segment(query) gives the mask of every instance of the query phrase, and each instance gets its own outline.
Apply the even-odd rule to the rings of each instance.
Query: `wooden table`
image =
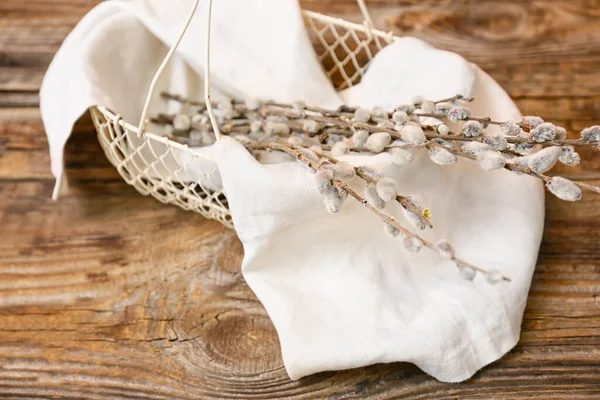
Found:
[[[123,182],[102,155],[89,121],[79,124],[66,152],[71,191],[58,202],[50,200],[54,180],[49,169],[48,148],[39,114],[37,94],[44,71],[68,31],[98,0],[1,0],[0,13],[0,396],[8,398],[120,398],[177,399],[214,398],[427,398],[600,398],[600,196],[588,195],[578,204],[565,204],[548,195],[545,235],[525,314],[520,344],[510,353],[462,384],[441,384],[409,364],[378,365],[350,371],[321,373],[292,383],[283,369],[277,336],[266,313],[239,273],[243,250],[234,232],[203,218],[143,197]],[[584,126],[600,123],[600,2],[583,0],[521,1],[369,0],[376,24],[416,35],[478,63],[505,87],[524,113],[539,115],[576,132]],[[305,7],[356,21],[360,19],[353,0],[305,0]],[[600,183],[600,152],[592,150],[584,155],[596,157],[577,168],[557,171],[573,178]]]

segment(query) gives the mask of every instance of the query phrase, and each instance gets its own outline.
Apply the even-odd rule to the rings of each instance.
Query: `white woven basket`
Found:
[[[233,227],[226,197],[220,185],[220,179],[213,159],[207,154],[159,135],[145,131],[146,106],[138,127],[127,123],[118,115],[102,106],[91,108],[92,118],[97,131],[98,139],[108,159],[116,168],[125,181],[144,195],[151,195],[163,203],[175,205],[201,214],[207,218],[216,219],[228,227]],[[338,91],[352,86],[359,82],[374,55],[396,38],[390,33],[375,30],[363,0],[357,0],[365,22],[361,25],[309,11],[303,11],[305,22],[323,68]],[[164,67],[175,51],[198,5],[199,0],[195,0],[191,13],[179,38],[163,62]],[[207,42],[206,77],[210,76],[209,47]],[[147,105],[154,91],[152,84],[148,94]],[[155,76],[155,81],[162,71],[162,66]],[[211,0],[207,0],[210,15]],[[206,32],[210,32],[210,19]],[[207,79],[207,87],[210,92],[210,83]]]

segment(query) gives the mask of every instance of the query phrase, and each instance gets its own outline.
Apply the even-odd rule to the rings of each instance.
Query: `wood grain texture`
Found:
[[[57,203],[50,200],[53,183],[49,168],[48,150],[39,113],[37,92],[45,69],[67,33],[98,0],[45,0],[41,1],[3,0],[0,4],[0,398],[121,399],[271,399],[276,398],[333,399],[502,399],[509,398],[600,399],[600,196],[587,195],[579,205],[563,203],[548,195],[545,235],[528,302],[520,344],[505,357],[480,371],[468,382],[452,385],[439,383],[410,364],[377,365],[350,371],[321,373],[292,383],[283,369],[276,332],[264,310],[239,273],[243,250],[234,233],[216,223],[142,196],[123,183],[102,154],[89,121],[81,121],[67,149],[67,168],[71,191]],[[416,35],[478,63],[507,89],[525,114],[537,114],[575,130],[600,121],[600,2],[594,1],[367,0],[377,24],[399,33]],[[305,7],[359,22],[358,9],[352,0],[303,0]],[[600,156],[572,169],[559,172],[600,184]]]

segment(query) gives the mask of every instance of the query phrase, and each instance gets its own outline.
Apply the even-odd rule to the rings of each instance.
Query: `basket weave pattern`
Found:
[[[178,206],[185,210],[197,212],[207,218],[218,220],[226,226],[232,228],[232,222],[226,197],[221,187],[220,178],[214,160],[208,155],[164,137],[147,132],[139,138],[137,128],[126,122],[118,115],[99,105],[91,110],[92,119],[97,131],[98,139],[108,159],[115,167],[126,182],[144,195],[150,195],[164,203]],[[304,11],[304,19],[319,59],[327,75],[338,90],[348,88],[358,83],[368,67],[369,63],[376,53],[395,39],[390,34],[309,11]]]

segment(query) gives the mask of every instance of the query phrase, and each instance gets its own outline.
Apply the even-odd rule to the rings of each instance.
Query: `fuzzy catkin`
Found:
[[[297,100],[292,103],[293,108],[299,110],[303,110],[306,108],[306,104],[304,101],[300,100]]]
[[[165,135],[167,137],[173,137],[174,131],[174,129],[172,125],[165,125],[163,135]]]
[[[555,139],[561,141],[565,140],[567,135],[567,131],[565,128],[557,126],[556,129],[556,134]]]
[[[487,144],[479,142],[472,141],[464,144],[463,144],[461,148],[463,152],[468,153],[466,154],[476,155],[480,154],[482,152],[490,150],[490,148]]]
[[[435,113],[436,107],[435,109],[435,104],[434,102],[429,100],[424,100],[426,101],[423,101],[420,107],[423,111],[424,113],[431,114]]]
[[[439,165],[451,165],[457,162],[457,156],[441,146],[436,146],[429,149],[428,153],[431,160],[435,163]]]
[[[329,170],[333,172],[333,171],[335,164],[332,163],[328,160],[323,160],[323,161],[319,167],[319,170]]]
[[[510,121],[507,122],[501,125],[501,132],[506,136],[516,136],[520,134],[521,130],[520,126],[517,123]]]
[[[412,103],[415,107],[419,107],[426,101],[424,97],[422,96],[414,96],[412,99]]]
[[[191,127],[191,121],[189,116],[185,114],[176,114],[173,120],[172,124],[175,131],[189,131]]]
[[[254,142],[251,138],[246,135],[244,135],[238,134],[231,137],[243,144],[250,144]]]
[[[332,145],[332,146],[339,142],[344,140],[344,136],[335,134],[329,134],[327,135],[326,144],[328,145]]]
[[[261,131],[262,129],[262,121],[258,120],[255,120],[250,123],[250,132],[253,133],[257,133]]]
[[[442,135],[447,135],[450,133],[450,129],[447,124],[442,123],[442,124],[437,125],[436,129],[437,133],[441,134]]]
[[[330,214],[334,214],[338,213],[341,209],[342,202],[340,198],[328,193],[324,196],[323,201],[326,209]]]
[[[449,120],[453,122],[457,122],[463,120],[465,120],[470,117],[470,110],[464,107],[460,106],[453,106],[448,112],[447,116]]]
[[[298,150],[297,151],[307,159],[314,163],[319,163],[320,159],[314,151],[310,149],[306,148],[298,148]]]
[[[365,197],[369,205],[373,207],[378,210],[385,208],[386,202],[379,196],[375,185],[370,184],[365,187]]]
[[[400,132],[402,140],[409,144],[418,145],[425,143],[426,137],[421,126],[417,125],[411,123],[403,126]]]
[[[232,102],[229,100],[223,100],[219,102],[217,106],[217,110],[215,110],[215,113],[221,116],[225,119],[232,119],[237,117],[241,114],[238,111],[234,110]]]
[[[487,282],[490,284],[495,284],[500,282],[504,280],[503,274],[500,271],[496,270],[489,270],[491,271],[486,271],[484,274]]]
[[[475,278],[476,274],[476,270],[471,267],[466,265],[460,265],[459,268],[459,274],[462,278],[466,280],[471,281]]]
[[[221,110],[215,109],[214,112],[215,118],[218,126],[224,124],[225,120],[224,114]]]
[[[550,141],[554,139],[556,134],[556,127],[553,123],[544,122],[535,127],[531,132],[531,136],[533,140],[537,143],[544,143]]]
[[[395,110],[398,111],[403,111],[409,114],[413,112],[414,112],[415,108],[412,104],[407,104],[405,105],[401,105],[396,107]]]
[[[523,142],[517,142],[519,143],[514,143],[513,148],[514,151],[520,154],[528,154],[533,150],[533,146],[531,143]]]
[[[407,250],[411,252],[416,253],[422,248],[423,244],[422,240],[416,236],[412,235],[413,236],[407,236],[403,241],[404,246]]]
[[[392,121],[396,124],[400,125],[404,125],[408,120],[409,119],[408,114],[404,111],[396,110],[392,115]]]
[[[231,101],[227,99],[222,99],[224,100],[219,101],[217,105],[217,108],[221,110],[228,110],[233,108],[232,102]]]
[[[528,164],[529,158],[529,156],[517,156],[519,157],[514,157],[510,159],[508,163],[522,168],[529,168]],[[514,173],[518,175],[522,175],[524,172],[514,169],[509,169]]]
[[[343,202],[345,198],[342,193],[337,188],[333,188],[326,192],[324,198],[324,203],[326,208],[329,213],[334,214],[340,211]]]
[[[561,148],[557,146],[551,146],[543,149],[528,156],[528,165],[531,170],[536,173],[541,174],[551,169],[556,163],[558,159],[561,154]]]
[[[439,138],[435,138],[437,139],[433,139],[434,142],[442,146],[452,149],[454,145],[454,141],[453,143],[452,141]]]
[[[286,116],[278,115],[269,115],[266,117],[266,121],[269,122],[284,122],[288,121],[288,118]]]
[[[388,113],[384,108],[380,107],[373,107],[371,111],[371,115],[375,118],[383,119],[387,119],[389,117]]]
[[[515,158],[511,159],[511,163],[517,166],[524,168],[529,168],[529,156],[523,156],[521,157],[513,157]]]
[[[290,129],[288,125],[287,124],[283,122],[267,121],[265,126],[264,128],[265,132],[269,135],[287,135],[290,133]]]
[[[255,111],[259,109],[261,107],[262,103],[262,101],[260,99],[256,98],[247,98],[245,101],[245,105],[247,109],[251,111]]]
[[[484,151],[478,155],[478,162],[481,168],[488,171],[504,168],[506,161],[502,155],[497,152],[493,151]]]
[[[355,169],[353,166],[348,163],[344,162],[339,162],[333,167],[334,175],[335,177],[346,181],[352,179],[356,176]]]
[[[452,246],[447,240],[443,239],[436,243],[435,248],[439,255],[444,258],[447,259],[453,259],[454,257],[454,250]]]
[[[369,137],[369,133],[365,130],[358,130],[353,133],[352,140],[355,146],[358,147],[362,147],[366,144],[367,140]]]
[[[377,192],[380,198],[387,202],[391,201],[396,197],[397,193],[398,184],[394,179],[388,178],[382,178],[377,182],[376,186]]]
[[[208,122],[209,121],[209,117],[201,114],[193,114],[190,118],[191,123],[194,124],[203,124]]]
[[[203,134],[208,132],[202,132],[194,130],[193,129],[190,133],[190,139],[194,141],[196,141],[204,145],[205,144],[203,138],[204,140],[204,136]]]
[[[385,147],[389,145],[391,138],[390,134],[386,132],[377,132],[370,135],[367,140],[365,145],[368,150],[374,153],[379,153],[383,151]]]
[[[483,125],[478,121],[466,121],[462,126],[462,128],[461,133],[466,137],[476,137],[480,136],[483,131]]]
[[[191,130],[190,133],[190,138],[193,142],[194,141],[202,142],[202,132],[194,130]],[[167,126],[169,126],[168,124]]]
[[[318,133],[322,128],[322,126],[319,122],[312,120],[308,120],[308,119],[303,121],[303,129],[308,132],[314,134]]]
[[[383,177],[383,173],[380,169],[379,167],[366,165],[358,167],[358,170],[373,179],[378,180],[382,178]]]
[[[581,199],[582,195],[581,189],[576,184],[569,180],[565,178],[557,176],[553,176],[546,184],[547,189],[556,196],[561,199],[567,201],[577,201]]]
[[[295,136],[290,136],[289,138],[288,136],[287,142],[292,145],[298,146],[302,146],[303,144],[303,140],[301,137]]]
[[[377,125],[377,127],[388,129],[392,129],[395,127],[395,123],[393,121],[389,120],[382,120],[384,121],[380,121]]]
[[[424,221],[422,216],[424,208],[413,196],[407,196],[406,199],[407,203],[413,208],[405,207],[403,209],[406,217],[412,225],[421,230],[423,230],[427,227]]]
[[[221,110],[222,111],[228,111],[232,109],[233,109],[233,105],[230,100],[225,99],[220,101],[219,102],[217,105],[217,109]]]
[[[508,145],[508,144],[505,138],[500,134],[488,134],[490,135],[486,135],[483,139],[483,142],[494,149],[499,150],[504,150]]]
[[[541,118],[537,116],[524,116],[523,118],[522,116],[522,121],[528,125],[532,128],[534,128],[543,123],[544,123],[544,120]]]
[[[358,108],[354,113],[354,120],[361,123],[365,123],[369,121],[371,118],[371,114],[368,110],[360,108]]]
[[[210,145],[215,143],[216,142],[216,138],[214,134],[210,132],[206,132],[206,131],[201,133],[202,137],[202,143],[205,145]]]
[[[583,129],[581,132],[581,136],[583,141],[587,143],[591,143],[600,142],[600,125],[596,125]]]
[[[409,151],[405,149],[399,148],[393,148],[388,152],[391,154],[393,163],[400,166],[403,165],[409,164],[413,159],[413,154]]]
[[[453,105],[449,102],[441,102],[435,104],[435,110],[439,113],[443,114],[447,114],[451,108],[452,106]]]
[[[349,148],[347,144],[341,141],[334,144],[331,150],[331,155],[334,157],[339,157],[348,154],[349,150]]]
[[[335,175],[331,169],[321,169],[315,173],[315,175],[317,182],[317,189],[320,194],[324,194],[328,192],[331,187],[331,181]]]
[[[559,157],[559,161],[564,164],[570,166],[575,166],[579,165],[580,161],[580,156],[574,149],[574,147],[569,145],[570,146],[563,146],[561,149],[561,153]]]
[[[395,226],[389,223],[385,222],[384,225],[384,229],[387,234],[392,237],[396,237],[399,236],[400,232]]]

